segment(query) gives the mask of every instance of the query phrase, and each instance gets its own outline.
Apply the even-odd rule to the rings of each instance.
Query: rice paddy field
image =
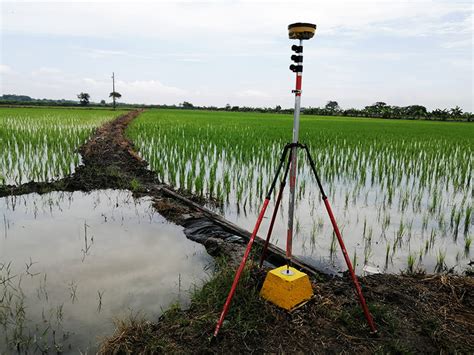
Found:
[[[358,273],[371,272],[392,272],[424,270],[428,272],[452,271],[461,272],[466,268],[470,258],[472,238],[474,124],[465,123],[306,116],[301,117],[300,141],[309,145],[347,246]],[[282,147],[291,140],[292,115],[172,110],[150,110],[140,115],[129,127],[127,132],[142,156],[158,174],[161,180],[177,188],[222,201],[220,211],[229,219],[251,230],[280,158]],[[308,262],[331,271],[344,270],[342,257],[309,166],[301,153],[299,157],[294,252]],[[287,193],[271,241],[285,248],[287,217]],[[259,233],[264,236],[271,214],[270,208]]]
[[[30,108],[0,108],[0,185],[19,185],[30,181],[45,182],[60,178],[72,173],[81,162],[81,157],[77,150],[88,138],[95,128],[119,115],[121,111],[101,110]]]
[[[136,199],[130,190],[115,189],[80,192],[51,191],[43,195],[35,193],[0,198],[0,353],[16,350],[20,352],[95,352],[102,336],[113,331],[112,317],[141,312],[156,318],[175,300],[185,305],[189,302],[189,290],[205,281],[212,272],[213,261],[202,246],[186,238],[182,227],[172,224],[156,213],[151,196]],[[302,115],[300,141],[309,145],[351,257],[359,274],[379,273],[465,271],[472,259],[473,219],[473,172],[474,124],[463,123],[306,116]],[[125,132],[162,183],[208,198],[208,206],[244,228],[251,230],[280,159],[282,148],[291,138],[293,116],[276,114],[174,110],[147,110],[132,121]],[[82,162],[78,150],[98,127],[120,115],[123,111],[44,108],[0,108],[0,186],[55,181],[73,173]],[[301,151],[298,166],[297,199],[293,252],[305,261],[329,273],[345,271],[345,265],[308,164]],[[286,189],[271,242],[285,249],[288,196]],[[258,234],[265,237],[277,191]],[[106,158],[118,150],[123,141],[101,148]],[[120,131],[110,129],[111,136],[122,135],[123,124]],[[92,142],[107,140],[101,135]]]

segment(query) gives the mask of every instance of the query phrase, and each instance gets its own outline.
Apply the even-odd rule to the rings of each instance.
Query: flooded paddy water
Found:
[[[129,191],[103,190],[90,193],[76,192],[72,193],[56,192],[40,195],[35,194],[0,198],[0,353],[16,350],[35,352],[49,351],[82,352],[94,352],[101,337],[112,334],[115,318],[124,319],[141,314],[154,321],[171,303],[178,302],[185,306],[189,300],[189,290],[195,285],[199,286],[210,274],[214,263],[202,245],[189,241],[182,232],[182,228],[169,223],[152,208],[149,198],[133,199]]]
[[[325,190],[328,195],[347,249],[358,274],[414,272],[419,271],[434,272],[451,271],[460,273],[469,268],[468,264],[473,257],[471,250],[472,233],[470,216],[464,210],[452,212],[458,206],[466,206],[467,196],[453,191],[442,191],[438,197],[436,211],[428,212],[432,197],[426,192],[420,195],[419,202],[408,201],[404,202],[404,192],[395,193],[389,205],[387,201],[387,194],[383,187],[355,186],[340,181],[326,186]],[[337,273],[347,269],[338,243],[315,181],[308,168],[303,168],[298,183],[305,185],[306,192],[300,188],[300,195],[297,201],[295,223],[295,234],[293,244],[293,253],[309,264],[330,273]],[[261,203],[256,197],[245,211],[235,205],[230,204],[224,207],[223,214],[231,221],[252,231]],[[286,245],[289,191],[288,186],[283,195],[283,202],[280,207],[273,231],[271,242],[284,249]],[[260,229],[260,235],[265,238],[274,208],[274,195]]]
[[[473,148],[474,124],[337,117],[322,117],[302,115],[301,120],[301,142],[308,144],[351,258],[359,274],[370,272],[393,273],[422,270],[430,272],[451,271],[461,273],[468,269],[472,259],[473,221]],[[240,226],[252,230],[278,164],[282,150],[291,137],[292,117],[288,115],[174,110],[147,111],[131,123],[127,132],[141,155],[162,180],[172,186],[221,201],[223,206],[215,210]],[[317,267],[323,266],[326,272],[339,272],[347,269],[308,163],[301,151],[299,158],[293,248],[294,254]],[[288,185],[272,236],[274,244],[285,249],[288,208]],[[260,230],[260,236],[265,237],[277,192],[275,191]]]

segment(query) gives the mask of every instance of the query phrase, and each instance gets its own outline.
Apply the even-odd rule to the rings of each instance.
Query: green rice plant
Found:
[[[400,221],[399,227],[396,233],[396,242],[400,245],[401,245],[403,238],[406,232],[406,227],[402,218]]]
[[[450,219],[450,228],[453,229],[454,227],[454,221],[456,213],[456,204],[454,204],[451,210]]]
[[[372,255],[373,255],[372,245],[370,242],[366,242],[364,245],[364,264],[366,265],[368,264],[370,260]]]
[[[336,249],[336,237],[335,233],[332,233],[332,236],[330,248],[330,256],[333,260]]]
[[[469,231],[470,226],[471,222],[472,210],[473,209],[472,205],[470,205],[465,209],[464,228],[464,234],[466,235]]]
[[[441,251],[441,250],[442,249],[438,250],[436,266],[435,267],[435,272],[441,272],[445,270],[446,270],[446,265],[445,261],[446,257],[446,252]]]
[[[408,254],[407,263],[407,273],[412,274],[414,273],[414,269],[416,258],[414,254],[410,253]]]
[[[462,214],[461,210],[459,210],[455,213],[454,222],[454,240],[457,240],[458,233],[459,231],[459,227],[461,220]]]
[[[77,166],[82,162],[77,149],[84,143],[97,127],[117,116],[120,112],[116,112],[105,110],[96,110],[33,108],[0,108],[0,185],[19,185],[31,181],[39,182],[52,180],[71,174]]]
[[[465,253],[468,255],[469,254],[472,241],[472,236],[470,235],[471,236],[466,236],[465,239]]]
[[[385,261],[386,267],[388,264],[388,262],[391,248],[390,243],[389,241],[386,245]]]
[[[358,250],[354,249],[354,252],[352,260],[352,264],[354,268],[354,270],[356,270],[357,264],[357,251]]]

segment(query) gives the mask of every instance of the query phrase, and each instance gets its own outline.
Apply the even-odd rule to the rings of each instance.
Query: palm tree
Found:
[[[434,109],[431,114],[433,117],[438,118],[444,121],[445,120],[447,120],[449,113],[447,109]]]
[[[109,94],[110,95],[108,96],[113,98],[113,108],[115,111],[116,103],[116,99],[117,99],[121,98],[121,94],[117,92],[114,91]]]
[[[455,106],[457,107],[451,109],[450,112],[450,113],[453,118],[457,118],[461,116],[463,112],[461,108],[459,106]]]

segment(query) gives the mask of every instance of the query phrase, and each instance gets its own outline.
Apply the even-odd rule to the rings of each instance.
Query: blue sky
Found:
[[[422,104],[431,109],[459,106],[473,112],[473,8],[470,1],[235,1],[185,2],[157,1],[119,2],[114,1],[50,2],[2,1],[1,8],[0,94],[15,93],[38,97],[74,99],[80,91],[90,92],[92,101],[107,100],[111,87],[111,71],[116,73],[118,91],[123,95],[123,102],[167,104],[176,104],[185,100],[201,105],[293,106],[291,91],[294,84],[294,75],[289,69],[292,42],[287,37],[287,24],[298,21],[315,22],[318,26],[316,37],[305,43],[303,90],[303,106],[322,106],[329,100],[337,100],[343,108],[362,107],[381,100],[393,105]]]

